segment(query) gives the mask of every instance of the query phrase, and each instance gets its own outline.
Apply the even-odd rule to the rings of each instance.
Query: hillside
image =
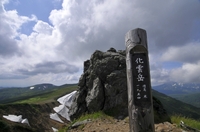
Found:
[[[169,83],[165,83],[161,85],[155,86],[154,85],[153,89],[161,93],[163,93],[167,95],[171,95],[169,96],[176,94],[176,95],[185,94],[195,93],[200,92],[200,84],[198,83],[185,83],[171,82],[167,82]]]
[[[192,119],[200,120],[200,112],[199,114],[200,108],[198,108],[186,103],[184,103],[180,101],[166,95],[158,92],[154,90],[153,91],[153,96],[154,96],[159,99],[162,103],[165,109],[167,110],[168,114],[173,115],[181,115],[187,117],[194,118]]]
[[[58,128],[62,128],[65,124],[62,124],[55,121],[51,119],[49,115],[54,112],[53,109],[54,107],[59,105],[59,104],[56,100],[60,97],[69,93],[77,89],[77,85],[71,85],[73,86],[67,85],[63,85],[58,87],[57,88],[57,89],[51,92],[49,92],[37,95],[26,96],[26,100],[18,100],[18,98],[13,98],[14,103],[5,104],[1,104],[0,107],[0,127],[1,132],[27,132],[27,131],[31,132],[35,131],[40,132],[47,132],[52,131],[52,126],[54,126]],[[3,118],[3,115],[22,115],[23,118],[27,118],[29,121],[30,126],[19,123],[15,123],[10,121]],[[69,121],[65,120],[67,124],[68,122]]]
[[[50,128],[54,125],[59,125],[57,126],[61,125],[49,119],[49,113],[53,112],[53,110],[52,108],[57,104],[55,103],[49,103],[47,104],[38,105],[34,104],[16,104],[0,105],[0,120],[1,132],[25,132],[30,131],[28,132],[33,132],[37,131],[38,132],[51,131]],[[22,115],[23,118],[27,118],[31,127],[30,127],[27,125],[19,123],[15,123],[4,118],[3,119],[3,115],[11,115],[9,114]]]
[[[53,107],[60,105],[55,101],[58,97],[59,97],[76,89],[76,85],[74,86],[70,86],[70,87],[63,85],[58,90],[38,96],[38,95],[25,100],[18,101],[17,100],[18,104],[14,104],[0,105],[0,124],[1,128],[5,128],[5,130],[14,131],[18,130],[21,131],[50,131],[51,126],[54,126],[60,129],[64,127],[67,124],[63,124],[57,122],[49,118],[49,113],[53,113]],[[154,96],[160,100],[163,104],[164,108],[166,108],[169,114],[181,114],[185,116],[186,115],[195,119],[200,119],[199,109],[186,104],[172,98],[153,90],[153,96]],[[129,128],[128,119],[123,120],[115,119],[115,118],[110,121],[105,119],[101,120],[101,119],[96,121],[92,123],[92,125],[86,125],[84,129],[86,130],[93,125],[95,125],[100,126],[100,128],[110,129],[110,131],[113,130],[117,130],[117,126],[121,124],[122,125],[123,124],[125,130]],[[25,118],[27,118],[31,121],[29,121],[31,128],[25,125],[20,124],[18,123],[14,123],[3,118],[2,119],[2,115],[9,115],[7,114],[12,114],[21,115]],[[111,123],[109,125],[103,124],[106,121]],[[90,128],[98,131],[98,127],[94,127],[96,128]],[[32,102],[29,101],[35,99],[39,99]],[[69,122],[65,120],[66,123]],[[109,116],[110,112],[108,111]],[[111,111],[111,115],[113,114]],[[112,127],[116,127],[116,129],[114,128]],[[75,130],[72,131],[76,131],[76,128]],[[172,128],[175,129],[177,128]]]
[[[60,86],[56,86],[52,84],[38,84],[36,85],[35,85],[27,87],[22,87],[6,88],[0,89],[0,104],[3,104],[15,102],[21,100],[28,100],[26,99],[34,98],[36,96],[41,97],[39,96],[47,95],[53,93],[58,90],[63,88],[65,87],[74,86],[77,84],[67,84]]]
[[[98,50],[94,52],[91,56],[90,60],[86,60],[84,63],[84,70],[81,76],[77,85],[70,86],[66,85],[60,87],[54,86],[50,88],[44,89],[38,89],[33,86],[25,88],[26,92],[18,92],[23,96],[5,96],[10,98],[2,100],[5,103],[13,103],[15,104],[2,105],[1,113],[10,114],[19,114],[25,117],[22,118],[30,118],[30,124],[34,123],[38,132],[41,128],[47,131],[51,130],[49,129],[50,125],[56,128],[59,129],[68,123],[65,119],[73,121],[77,119],[86,114],[90,114],[95,113],[101,111],[107,115],[111,116],[116,119],[125,119],[128,115],[128,106],[127,85],[126,66],[125,51],[117,51],[113,48],[110,48],[108,51],[104,52]],[[200,118],[200,109],[177,100],[172,98],[168,96],[153,90],[154,123],[157,123],[166,121],[170,121],[168,114],[173,115],[181,115],[187,117],[193,118],[199,120]],[[62,101],[58,105],[55,101],[61,96],[69,93],[77,88],[77,92],[69,97],[65,98],[62,97]],[[56,125],[52,125],[50,118],[63,123],[66,122],[60,126],[53,121]],[[43,118],[50,121],[44,121],[49,124],[42,123]],[[64,120],[59,118],[58,114],[65,118]],[[54,104],[54,110],[56,113],[51,113]],[[5,127],[9,123],[3,123]],[[2,118],[3,122],[7,119],[3,119]],[[33,117],[27,117],[29,116],[35,116]],[[6,92],[3,93],[6,95]],[[168,115],[166,112],[167,109]],[[47,108],[48,110],[44,110]],[[17,127],[13,127],[12,129]]]
[[[169,95],[172,97],[176,99],[186,103],[194,106],[200,108],[200,92],[198,93],[184,94],[178,95],[180,94],[176,95]]]

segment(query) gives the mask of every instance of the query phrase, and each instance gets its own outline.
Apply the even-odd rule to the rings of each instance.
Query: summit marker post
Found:
[[[148,51],[147,38],[146,31],[142,29],[138,28],[137,29],[131,30],[127,32],[125,37],[126,53],[127,80],[128,92],[128,104],[129,118],[130,132],[155,132],[154,123],[152,96],[151,85],[150,73],[149,62]]]

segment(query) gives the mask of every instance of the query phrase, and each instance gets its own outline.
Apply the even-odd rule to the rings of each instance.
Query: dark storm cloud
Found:
[[[5,73],[7,74],[3,73],[5,74],[0,74],[0,80],[4,80],[17,79],[24,79],[28,77],[29,76],[23,75],[12,73]]]
[[[16,54],[17,54],[21,53],[18,51],[20,51],[18,46],[15,40],[9,38],[5,35],[1,35],[0,33],[0,56],[12,56]],[[1,28],[1,21],[0,23],[0,30]]]
[[[38,21],[30,35],[21,35],[18,31],[22,25],[30,19],[23,16],[19,16],[16,12],[4,12],[4,14],[9,13],[16,15],[13,20],[9,20],[10,15],[5,16],[1,16],[0,27],[0,56],[5,56],[19,54],[19,50],[24,50],[20,57],[16,56],[16,60],[11,63],[6,63],[12,60],[2,60],[8,65],[2,65],[7,73],[14,71],[15,73],[6,76],[9,77],[20,77],[17,75],[22,75],[24,77],[36,79],[48,76],[48,73],[52,73],[51,76],[55,76],[46,80],[50,81],[53,78],[59,79],[64,81],[69,80],[66,76],[59,77],[60,73],[69,73],[69,78],[73,76],[77,76],[78,66],[82,67],[83,61],[89,58],[92,53],[96,50],[107,51],[111,46],[118,50],[125,50],[125,35],[129,30],[137,28],[142,28],[146,30],[147,34],[149,53],[151,56],[151,61],[152,67],[151,71],[152,75],[152,79],[155,83],[162,83],[169,80],[172,74],[175,78],[184,78],[180,73],[187,73],[183,80],[191,75],[198,74],[191,69],[195,68],[198,72],[199,63],[193,63],[199,61],[199,41],[200,35],[199,31],[200,27],[196,25],[200,23],[200,4],[198,0],[188,1],[190,0],[170,0],[166,1],[154,0],[149,1],[133,0],[100,0],[87,1],[75,0],[63,0],[62,8],[52,10],[49,17],[49,26],[48,22]],[[172,61],[180,61],[183,63],[192,63],[195,65],[184,65],[178,70],[170,72],[171,71],[166,70],[162,63]],[[196,41],[191,50],[188,49],[194,41]],[[13,40],[16,36],[20,38],[20,40]],[[0,12],[4,11],[2,6],[0,8]],[[16,18],[21,18],[17,21],[12,21]],[[43,63],[35,64],[39,61]],[[21,65],[16,66],[16,62]],[[60,61],[62,60],[66,60],[66,62]],[[5,21],[7,19],[10,21]]]
[[[7,24],[6,19],[4,15],[4,13],[3,15],[0,9],[0,56],[11,56],[17,53],[19,53],[19,48],[16,42],[12,37],[14,33],[11,27],[11,25]]]
[[[31,75],[46,74],[51,73],[55,74],[62,73],[66,72],[71,74],[74,73],[78,72],[79,69],[76,66],[68,64],[69,63],[58,61],[60,62],[45,62],[37,64],[29,69],[18,69],[17,72],[22,74],[23,75]]]
[[[127,32],[132,29],[138,28],[142,28],[146,30],[148,39],[149,49],[151,53],[156,54],[165,52],[165,50],[172,46],[181,46],[186,44],[191,41],[191,37],[199,29],[195,29],[194,26],[195,22],[200,20],[200,6],[199,2],[195,1],[180,0],[174,1],[160,1],[156,0],[150,1],[140,1],[138,0],[131,2],[128,0],[123,1],[118,0],[114,1],[110,1],[94,2],[82,2],[78,1],[69,4],[68,9],[70,15],[63,17],[62,23],[59,25],[59,29],[62,34],[63,43],[59,44],[59,52],[61,51],[70,58],[77,57],[87,57],[96,50],[106,50],[112,47],[119,49],[125,49],[124,41],[124,37]],[[57,11],[62,13],[65,9],[61,10]],[[55,17],[50,17],[50,21],[52,19]],[[65,52],[68,50],[73,52]],[[110,4],[113,2],[114,4]]]

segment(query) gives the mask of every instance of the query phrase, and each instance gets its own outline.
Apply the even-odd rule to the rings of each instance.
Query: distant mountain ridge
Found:
[[[157,98],[159,100],[160,100],[169,115],[180,115],[191,118],[198,120],[200,120],[200,112],[199,114],[200,108],[195,107],[190,104],[185,103],[176,99],[166,95],[155,90],[152,90],[152,92],[153,96]]]
[[[0,89],[14,88],[27,88],[34,87],[38,88],[42,87],[46,88],[44,87],[48,87],[48,88],[56,86],[56,85],[48,83],[43,83],[41,84],[37,84],[24,87],[13,87],[15,86],[9,87],[0,87]]]
[[[42,94],[51,92],[59,88],[61,86],[56,86],[52,84],[46,83],[42,83],[44,84],[38,84],[26,87],[18,87],[6,88],[0,89],[0,104],[8,103],[14,101],[14,100],[25,99],[25,98],[33,96]],[[67,86],[73,85],[75,84],[64,84]]]
[[[200,83],[183,83],[173,82],[169,82],[158,86],[154,86],[153,89],[159,92],[163,93],[167,95],[178,94],[184,94],[193,93],[200,92]]]
[[[196,93],[187,94],[175,95],[169,95],[172,97],[176,99],[186,103],[194,106],[200,108],[200,92]]]

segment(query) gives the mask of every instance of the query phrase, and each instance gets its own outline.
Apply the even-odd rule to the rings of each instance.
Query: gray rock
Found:
[[[106,52],[98,51],[98,50],[94,52],[91,56],[90,60],[85,61],[84,64],[84,72],[81,76],[78,84],[79,88],[74,101],[71,107],[70,106],[69,114],[71,119],[77,118],[77,117],[86,112],[90,112],[89,113],[101,110],[106,110],[119,106],[127,107],[127,93],[126,70],[125,55],[125,51],[121,51],[117,52],[113,47]]]
[[[86,100],[86,104],[89,112],[93,112],[98,111],[102,109],[104,105],[103,102],[104,104],[104,90],[100,79],[98,78],[97,78],[93,81],[93,85],[92,89],[89,89],[87,93]]]
[[[84,61],[84,72],[80,77],[78,85],[79,87],[72,105],[69,110],[69,115],[71,120],[77,118],[85,113],[90,113],[102,110],[106,111],[107,110],[114,108],[120,109],[118,116],[122,116],[124,117],[128,115],[128,103],[127,86],[126,67],[125,54],[125,50],[116,51],[113,47],[106,52],[99,51],[95,51],[91,56],[90,60]],[[153,103],[154,101],[154,110],[156,110],[156,122],[164,121],[162,119],[170,121],[170,120],[165,110],[160,102],[154,98]]]

